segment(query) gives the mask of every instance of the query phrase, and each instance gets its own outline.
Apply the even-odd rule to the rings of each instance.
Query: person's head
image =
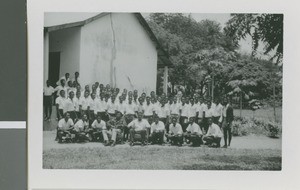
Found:
[[[132,91],[128,91],[128,96],[131,97],[132,97],[133,93]]]
[[[92,99],[95,99],[96,95],[95,93],[92,93],[91,96]]]
[[[130,97],[128,99],[128,103],[131,104],[133,99],[134,98]]]
[[[142,112],[138,112],[138,113],[137,117],[139,121],[141,121],[143,117],[143,113]]]
[[[218,105],[220,102],[219,98],[218,98],[215,100],[215,104]]]
[[[102,101],[104,97],[104,93],[102,91],[100,94],[100,98]]]
[[[111,96],[111,102],[114,103],[115,101],[115,96]]]
[[[209,99],[209,101],[207,101],[207,104],[208,108],[211,108],[212,103]]]
[[[97,116],[97,121],[98,123],[101,122],[101,115],[99,113]]]
[[[79,91],[76,92],[76,97],[79,99],[81,95],[81,92]]]
[[[95,87],[98,88],[99,86],[99,82],[95,82]]]
[[[87,119],[88,119],[86,114],[83,114],[82,119],[83,121],[87,121]]]
[[[106,86],[106,89],[110,89],[110,85],[108,83]]]
[[[174,105],[175,104],[177,103],[177,99],[175,97],[173,100]]]
[[[67,112],[64,114],[64,118],[66,122],[70,119],[70,115],[69,112]]]
[[[194,117],[190,117],[189,120],[190,123],[194,123],[195,119]]]
[[[92,86],[92,90],[93,92],[96,91],[96,85],[94,83]]]
[[[154,117],[154,122],[157,124],[159,122],[159,118],[158,115],[155,114]]]
[[[169,104],[173,104],[173,99],[171,97],[169,100]]]
[[[60,96],[64,98],[65,96],[65,91],[63,90],[60,91]]]
[[[210,119],[209,117],[208,121],[209,127],[213,122],[211,118]]]
[[[60,80],[61,86],[65,86],[65,79],[62,79]]]
[[[141,97],[139,97],[138,100],[140,104],[143,104],[143,98]]]
[[[70,99],[73,99],[74,97],[74,92],[72,91],[70,91],[69,94]]]
[[[79,72],[75,72],[75,78],[78,78],[79,76]]]
[[[89,90],[89,85],[85,85],[85,90]]]
[[[197,97],[195,97],[194,102],[196,105],[199,101],[199,98]]]
[[[123,99],[124,101],[123,96],[120,96],[119,98],[119,102],[122,103],[123,103]]]
[[[172,120],[173,126],[174,124],[174,127],[177,122],[177,118],[175,117],[173,117]]]
[[[156,99],[155,98],[151,98],[151,102],[153,105],[156,101]]]
[[[192,98],[190,98],[190,102],[193,106],[194,104],[194,99]]]
[[[118,120],[122,118],[122,113],[121,112],[117,112],[116,115],[116,119],[118,119]]]
[[[69,87],[73,87],[73,85],[72,81],[68,81],[68,85]]]
[[[154,97],[155,96],[155,92],[153,91],[151,91],[150,94],[151,97]]]
[[[181,100],[182,104],[185,104],[186,102],[186,101],[185,97],[182,97]]]
[[[146,98],[146,93],[144,91],[141,96],[145,98]]]
[[[76,81],[73,81],[72,84],[72,86],[77,88],[79,86]]]
[[[99,85],[100,90],[102,90],[104,87],[104,85],[102,84]]]
[[[225,107],[228,103],[228,102],[227,98],[224,98],[223,100],[223,104]]]
[[[67,74],[66,72],[65,77],[67,80],[70,76],[70,74],[68,73]]]
[[[168,102],[164,99],[162,99],[160,102],[160,103],[162,107]]]
[[[118,94],[120,91],[120,89],[118,88],[115,89],[116,94]]]
[[[89,95],[89,90],[86,90],[84,93],[84,97],[87,98]]]
[[[50,84],[50,81],[48,80],[47,79],[46,84],[49,88]]]
[[[151,104],[150,103],[151,98],[148,96],[147,95],[146,100],[147,104]]]

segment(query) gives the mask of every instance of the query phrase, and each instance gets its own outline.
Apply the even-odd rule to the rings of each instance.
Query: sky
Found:
[[[87,12],[89,13],[45,13],[44,22],[44,26],[50,26],[68,23],[73,22],[81,21],[99,14],[100,13],[93,13]],[[212,14],[206,13],[191,13],[192,18],[193,18],[197,21],[205,20],[206,19],[215,21],[219,23],[223,29],[226,26],[226,22],[230,19],[230,14],[228,13],[210,13]],[[250,36],[249,35],[246,39],[242,39],[239,43],[240,46],[238,50],[239,52],[249,54],[252,52],[252,41]],[[257,56],[263,58],[268,58],[268,56],[264,56],[262,52],[263,52],[263,47],[264,46],[260,45],[257,52]],[[149,13],[142,13],[142,14],[145,18],[149,16]]]

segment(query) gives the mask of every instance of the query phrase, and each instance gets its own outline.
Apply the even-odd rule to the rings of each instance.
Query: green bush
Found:
[[[232,132],[233,136],[245,136],[251,134],[264,135],[269,136],[274,138],[278,138],[280,134],[280,124],[266,120],[262,119],[255,118],[237,117],[236,116],[234,120],[232,123]]]

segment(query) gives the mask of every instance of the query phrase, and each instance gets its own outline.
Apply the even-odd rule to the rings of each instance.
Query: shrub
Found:
[[[280,124],[278,123],[272,122],[267,120],[255,118],[237,117],[236,116],[234,120],[232,123],[232,132],[233,136],[244,136],[249,134],[266,135],[274,138],[278,138],[280,134]]]

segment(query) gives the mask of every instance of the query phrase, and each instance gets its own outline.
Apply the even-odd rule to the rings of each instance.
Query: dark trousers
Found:
[[[167,133],[169,132],[169,125],[167,119],[168,118],[160,118],[160,122],[161,121],[165,124],[165,128]]]
[[[63,138],[64,137],[68,137],[67,141],[68,140],[72,140],[70,136],[68,135],[75,134],[76,134],[76,131],[72,129],[73,130],[63,131],[58,129],[57,134],[57,135],[59,142],[62,142]]]
[[[219,122],[220,116],[216,116],[216,118],[215,115],[213,118],[213,122],[218,125],[219,125]]]
[[[126,124],[129,124],[132,120],[133,122],[133,120],[135,116],[134,114],[129,114],[125,116],[125,118]],[[123,138],[124,140],[128,140],[129,132],[129,128],[126,126],[125,128],[124,126]]]
[[[186,134],[185,137],[185,139],[190,141],[195,146],[201,146],[199,145],[203,144],[201,136],[193,134]]]
[[[62,118],[63,118],[63,113],[64,115],[63,110],[64,109],[58,109],[57,111],[57,115],[58,121]]]
[[[224,141],[226,146],[228,145],[230,146],[232,138],[232,122],[227,122],[225,117],[222,124],[223,131],[224,133]],[[227,144],[227,140],[228,138],[228,142]]]
[[[163,142],[164,132],[154,132],[150,134],[150,141],[153,143],[162,144]]]
[[[184,123],[186,122],[183,122],[189,118],[185,116],[181,116],[179,120],[179,122],[182,127],[183,132],[185,132],[188,125],[188,122]]]
[[[208,121],[210,118],[211,117],[207,117],[203,118],[203,125],[202,123],[203,127],[203,128],[205,131],[206,133],[208,131],[208,127],[209,127]]]
[[[51,118],[52,112],[52,96],[44,96],[44,103],[45,117],[50,118]]]
[[[89,110],[88,113],[88,117],[90,124],[91,125],[95,119],[95,117],[94,110]]]
[[[132,144],[135,140],[135,134],[140,134],[141,136],[141,142],[144,143],[146,139],[146,132],[147,134],[146,130],[136,131],[134,129],[130,129],[129,133],[130,131],[130,137]]]
[[[218,146],[216,147],[220,147],[221,138],[220,137],[208,136],[206,137],[203,138],[203,139],[206,143],[208,145],[212,145],[214,143]]]
[[[171,144],[178,144],[182,145],[183,143],[183,136],[181,135],[176,135],[166,134],[166,136],[171,142]]]
[[[69,111],[70,117],[74,122],[75,124],[75,122],[78,118],[78,117],[75,111],[71,111],[70,112]]]

